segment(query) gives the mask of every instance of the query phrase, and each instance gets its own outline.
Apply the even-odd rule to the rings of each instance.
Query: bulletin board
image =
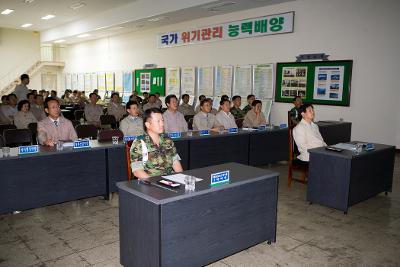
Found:
[[[140,96],[145,92],[152,94],[158,93],[162,96],[165,96],[165,68],[157,68],[153,69],[139,69],[135,70],[135,90]]]
[[[292,102],[295,96],[301,96],[305,103],[342,106],[350,106],[351,80],[353,60],[336,60],[334,61],[321,61],[303,62],[281,63],[277,63],[276,74],[275,101],[288,103]]]

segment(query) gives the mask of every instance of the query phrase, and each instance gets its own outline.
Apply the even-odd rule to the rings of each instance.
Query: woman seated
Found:
[[[247,112],[244,118],[243,125],[243,127],[250,128],[258,127],[261,125],[265,125],[267,122],[265,116],[262,111],[262,102],[259,100],[254,100],[251,105],[253,105],[252,106],[251,110]]]
[[[17,107],[18,111],[14,116],[14,125],[19,129],[27,129],[29,124],[32,123],[36,123],[37,121],[36,117],[33,114],[30,110],[30,104],[28,100],[23,100],[19,102]]]

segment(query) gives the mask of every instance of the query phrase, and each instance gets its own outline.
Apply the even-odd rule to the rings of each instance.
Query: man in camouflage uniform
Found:
[[[255,96],[251,94],[247,96],[247,100],[248,104],[243,110],[244,113],[247,114],[247,112],[251,110],[252,108],[252,103],[255,99]]]
[[[236,95],[232,97],[233,106],[230,110],[231,114],[234,116],[235,120],[242,119],[244,118],[245,114],[243,110],[241,108],[240,110],[241,102],[241,97],[238,95]]]
[[[145,134],[136,139],[132,144],[130,152],[131,164],[131,168],[134,176],[140,179],[145,179],[154,176],[158,176],[171,174],[175,172],[182,172],[183,170],[181,165],[179,156],[172,140],[168,137],[163,135],[164,130],[163,117],[160,110],[155,108],[150,108],[144,112],[144,118],[143,118],[145,129]]]

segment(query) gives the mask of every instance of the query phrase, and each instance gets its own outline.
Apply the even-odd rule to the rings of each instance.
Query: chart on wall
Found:
[[[180,95],[180,68],[178,67],[171,67],[166,69],[166,93],[167,95],[172,94],[176,95],[179,99]]]
[[[196,68],[194,67],[182,67],[181,70],[181,94],[186,94],[194,96],[195,94],[195,86],[196,76],[195,72]]]
[[[212,96],[214,95],[213,85],[214,79],[214,69],[211,65],[206,67],[198,67],[198,93],[199,95]]]
[[[104,97],[106,90],[106,76],[104,72],[99,72],[97,76],[98,76],[98,89],[100,97],[104,98]]]
[[[85,93],[90,91],[92,90],[91,81],[92,83],[91,74],[89,73],[85,73],[84,78],[84,89]]]
[[[273,71],[273,64],[261,64],[259,65],[253,65],[253,94],[255,95],[256,99],[271,99],[273,96],[273,78],[274,80]]]
[[[118,71],[114,73],[114,91],[119,93],[121,96],[123,92],[123,73],[122,71]]]
[[[333,61],[319,61],[305,62],[283,63],[277,63],[275,102],[292,102],[294,96],[301,96],[304,102],[316,104],[320,104],[346,106],[350,106],[351,77],[353,60],[337,60]]]
[[[230,98],[232,95],[233,73],[233,66],[216,66],[215,69],[215,76],[214,95],[217,96],[228,95]]]
[[[97,73],[91,73],[91,91],[98,89],[98,78]],[[87,91],[86,93],[88,93]]]
[[[74,73],[72,74],[71,75],[71,89],[73,90],[77,90],[78,88],[78,74]]]
[[[233,92],[233,95],[238,95],[242,97],[247,97],[247,95],[252,93],[252,69],[251,65],[247,65],[243,66],[236,66],[235,68]]]
[[[67,89],[71,90],[72,88],[72,75],[69,73],[68,72],[65,76],[65,89]]]
[[[77,78],[78,80],[78,84],[76,90],[83,91],[84,89],[84,73],[79,73]]]
[[[165,68],[156,68],[154,69],[139,69],[135,70],[135,91],[140,95],[146,92],[151,94],[158,93],[162,96],[165,96]]]
[[[106,91],[109,92],[113,92],[115,90],[114,77],[114,73],[112,72],[107,72],[106,75]],[[108,96],[111,94],[107,94]]]

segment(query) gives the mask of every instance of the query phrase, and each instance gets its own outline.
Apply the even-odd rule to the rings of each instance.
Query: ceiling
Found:
[[[140,31],[190,20],[218,15],[296,0],[174,0],[35,0],[31,3],[23,3],[30,0],[0,0],[0,12],[7,8],[16,10],[8,16],[0,15],[0,27],[14,28],[21,29],[21,25],[25,23],[34,24],[26,30],[41,31],[41,43],[50,43],[62,39],[68,44],[106,37],[127,32]],[[84,2],[86,5],[76,10],[71,9],[70,6],[78,2]],[[51,13],[57,17],[46,21],[39,18]],[[83,38],[77,38],[82,34],[90,34]]]

